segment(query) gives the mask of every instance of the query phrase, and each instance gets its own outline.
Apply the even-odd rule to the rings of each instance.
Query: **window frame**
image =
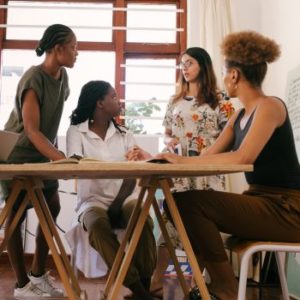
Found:
[[[165,58],[175,58],[178,65],[180,54],[186,49],[187,41],[187,0],[164,0],[163,4],[175,4],[177,9],[183,9],[185,13],[177,13],[176,28],[183,28],[183,31],[177,31],[176,36],[176,42],[171,44],[159,43],[134,43],[126,42],[126,30],[112,30],[112,42],[98,42],[78,41],[78,51],[113,51],[116,53],[115,70],[115,79],[114,86],[120,98],[124,99],[125,91],[126,86],[120,83],[125,81],[125,75],[126,69],[120,66],[125,63],[127,58],[150,58],[154,59]],[[6,28],[0,28],[0,69],[2,69],[2,49],[17,49],[26,50],[35,48],[38,41],[26,40],[10,40],[6,39]],[[125,7],[129,4],[153,4],[157,5],[162,4],[162,0],[143,0],[142,2],[139,0],[74,0],[70,1],[62,0],[45,0],[42,2],[55,2],[90,3],[112,3],[114,7]],[[112,26],[117,26],[126,27],[126,11],[114,11],[113,16],[113,22]],[[0,9],[0,24],[7,24],[7,9]],[[0,0],[0,5],[7,5],[9,0]],[[41,0],[22,0],[28,2],[38,2]],[[176,71],[177,78],[180,71]]]

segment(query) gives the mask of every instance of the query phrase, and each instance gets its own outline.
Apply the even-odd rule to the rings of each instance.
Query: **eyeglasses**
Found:
[[[187,68],[186,69],[192,66],[193,64],[194,63],[190,60],[188,60],[184,62],[180,62],[179,67],[181,69]]]

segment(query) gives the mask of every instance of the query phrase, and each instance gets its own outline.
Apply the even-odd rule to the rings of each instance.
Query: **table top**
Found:
[[[44,179],[50,179],[54,178],[59,179],[84,178],[104,178],[108,179],[113,178],[138,178],[154,176],[159,177],[177,177],[200,176],[207,176],[211,175],[244,172],[250,172],[254,169],[252,165],[238,164],[175,164],[167,163],[163,164],[155,163],[143,162],[91,162],[69,163],[37,163],[15,164],[0,164],[0,179],[9,179],[19,177],[38,177]]]

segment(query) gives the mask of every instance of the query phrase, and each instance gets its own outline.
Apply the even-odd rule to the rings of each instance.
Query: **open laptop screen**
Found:
[[[1,161],[3,162],[7,161],[7,160],[9,156],[16,144],[20,136],[20,134],[8,131],[2,130],[0,130],[0,163]]]

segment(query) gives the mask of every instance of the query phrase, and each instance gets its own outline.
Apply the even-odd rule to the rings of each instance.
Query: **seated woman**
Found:
[[[280,54],[280,48],[274,41],[255,32],[247,31],[228,35],[222,43],[221,50],[225,58],[224,73],[224,83],[228,96],[238,98],[244,107],[236,112],[214,144],[202,155],[194,157],[185,157],[169,153],[160,154],[158,158],[163,158],[173,163],[210,164],[254,164],[254,171],[244,173],[250,188],[241,195],[230,193],[204,190],[188,191],[173,194],[187,231],[195,253],[200,263],[207,268],[211,278],[210,292],[215,295],[215,299],[230,300],[237,298],[238,286],[231,266],[228,261],[222,240],[220,235],[220,231],[231,234],[244,239],[286,242],[300,242],[300,168],[295,148],[292,130],[287,109],[283,101],[277,97],[265,95],[261,86],[267,70],[267,64],[276,60]]]
[[[135,143],[133,134],[115,122],[114,118],[121,112],[121,107],[115,91],[107,81],[91,81],[83,86],[76,109],[72,113],[70,126],[67,133],[67,152],[69,156],[88,157],[108,161],[120,161],[125,160],[125,154]],[[109,269],[112,267],[119,245],[117,237],[113,230],[126,227],[136,202],[127,200],[134,198],[132,194],[135,187],[135,179],[94,179],[90,180],[82,179],[78,181],[78,200],[77,211],[81,225],[88,232],[90,245],[100,254]],[[124,285],[132,291],[136,299],[153,299],[149,292],[151,277],[155,267],[156,259],[156,250],[155,239],[152,231],[153,227],[152,221],[149,217],[144,227],[130,267],[124,281]]]

